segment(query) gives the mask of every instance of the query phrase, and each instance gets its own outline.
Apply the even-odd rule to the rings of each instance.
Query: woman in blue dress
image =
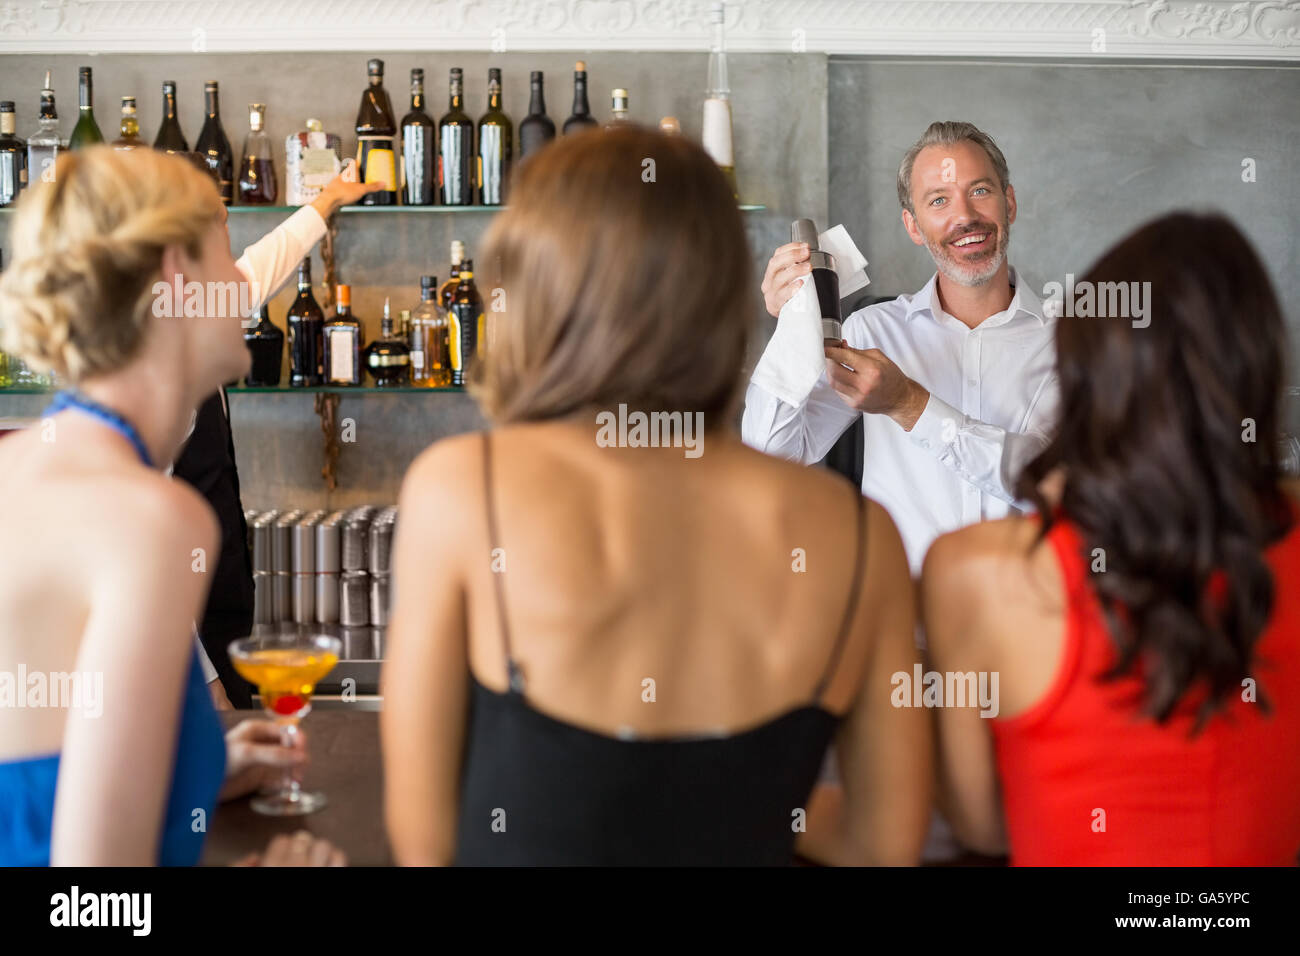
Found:
[[[0,280],[0,316],[6,349],[71,386],[57,395],[39,424],[0,442],[0,516],[5,543],[0,560],[0,865],[191,865],[198,862],[215,803],[258,787],[263,774],[304,757],[276,745],[267,721],[247,721],[224,736],[196,657],[192,626],[202,609],[220,545],[217,520],[199,493],[159,471],[177,452],[195,407],[222,384],[244,375],[248,364],[235,296],[212,296],[204,291],[239,288],[220,199],[209,179],[183,159],[145,150],[120,153],[101,146],[61,157],[55,182],[34,187],[20,204],[10,230],[11,264]],[[310,838],[277,840],[262,862],[341,863],[339,851]]]

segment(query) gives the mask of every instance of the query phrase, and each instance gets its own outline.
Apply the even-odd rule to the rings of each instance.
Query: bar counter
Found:
[[[346,853],[350,866],[387,866],[393,863],[384,828],[382,798],[383,790],[378,711],[321,709],[313,712],[301,724],[307,739],[311,761],[303,780],[304,788],[323,791],[329,800],[323,810],[302,817],[270,817],[253,812],[248,796],[218,805],[205,845],[201,864],[209,866],[228,865],[253,852],[263,851],[273,835],[305,829],[334,843]],[[244,718],[263,716],[259,710],[222,711],[222,718],[227,730]]]

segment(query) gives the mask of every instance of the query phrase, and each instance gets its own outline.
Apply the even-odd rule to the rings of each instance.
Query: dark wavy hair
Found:
[[[1223,215],[1175,213],[1146,224],[1103,255],[1084,277],[1096,289],[1102,283],[1150,282],[1145,328],[1123,317],[1060,317],[1055,335],[1061,400],[1060,421],[1048,446],[1021,474],[1016,493],[1034,503],[1042,516],[1040,543],[1056,520],[1068,520],[1081,532],[1085,562],[1101,547],[1105,565],[1089,577],[1119,651],[1118,662],[1104,677],[1111,680],[1140,668],[1145,683],[1145,710],[1163,724],[1191,688],[1203,685],[1209,691],[1197,714],[1198,731],[1251,672],[1254,645],[1271,617],[1275,584],[1263,551],[1290,531],[1293,511],[1279,480],[1278,437],[1287,338],[1280,306],[1259,257],[1237,227]],[[1056,510],[1047,503],[1039,484],[1058,469],[1063,473],[1062,497]]]

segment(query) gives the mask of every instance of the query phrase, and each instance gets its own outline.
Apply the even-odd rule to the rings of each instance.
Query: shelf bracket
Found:
[[[324,442],[324,463],[321,471],[321,475],[328,489],[333,492],[337,487],[337,466],[341,448],[337,423],[337,412],[341,397],[337,392],[319,392],[314,397],[314,408],[320,419]]]

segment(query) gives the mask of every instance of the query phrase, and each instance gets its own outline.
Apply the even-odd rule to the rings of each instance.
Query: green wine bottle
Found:
[[[94,117],[93,106],[93,86],[92,71],[90,67],[79,67],[79,117],[69,140],[69,148],[73,150],[104,142],[103,137]]]

